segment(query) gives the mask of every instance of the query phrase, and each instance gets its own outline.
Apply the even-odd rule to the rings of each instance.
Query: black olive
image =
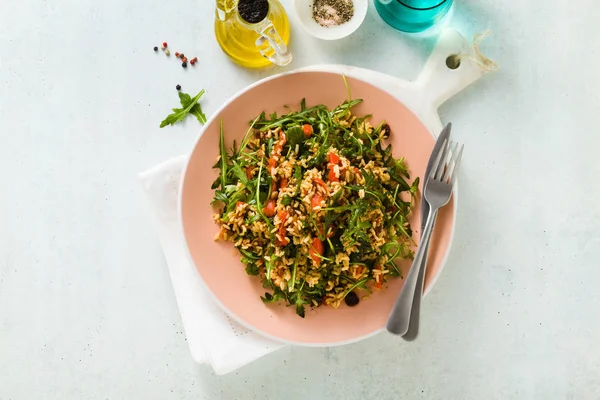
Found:
[[[383,136],[385,139],[389,138],[389,137],[391,133],[391,129],[390,127],[387,123],[383,125],[381,129],[383,132]]]
[[[359,302],[360,301],[358,296],[357,294],[353,292],[349,292],[346,296],[345,298],[345,302],[348,306],[352,307],[357,305]]]

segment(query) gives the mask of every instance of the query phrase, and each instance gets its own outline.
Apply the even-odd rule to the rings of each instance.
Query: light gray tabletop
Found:
[[[445,270],[423,305],[422,334],[417,342],[409,344],[384,334],[354,345],[331,349],[285,348],[229,375],[216,377],[207,366],[196,365],[190,357],[165,263],[137,178],[138,173],[169,157],[189,151],[200,129],[195,120],[160,130],[157,125],[177,102],[175,84],[191,93],[205,87],[204,108],[209,114],[239,89],[275,71],[248,71],[229,63],[213,37],[213,0],[144,1],[136,0],[24,0],[4,3],[0,17],[0,399],[401,399],[597,399],[600,392],[600,290],[600,156],[600,85],[597,37],[600,32],[600,10],[595,0],[565,1],[457,0],[452,25],[469,37],[490,27],[494,33],[481,47],[501,66],[441,107],[442,122],[453,121],[453,137],[465,143],[455,241]],[[326,43],[307,37],[298,25],[292,26],[294,62],[287,69],[318,63],[345,63],[413,79],[422,66],[436,39],[411,37],[386,27],[372,7],[359,32],[339,42]],[[185,70],[151,48],[164,40],[200,59],[198,66]]]

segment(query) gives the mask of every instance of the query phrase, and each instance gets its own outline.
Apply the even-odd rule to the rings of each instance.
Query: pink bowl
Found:
[[[330,346],[354,342],[374,334],[384,329],[387,318],[403,283],[401,279],[392,280],[383,291],[377,291],[367,300],[361,301],[358,306],[351,308],[344,305],[338,309],[326,307],[315,310],[308,310],[304,319],[297,316],[293,307],[287,307],[283,304],[266,305],[259,299],[265,292],[259,279],[246,274],[237,252],[230,242],[215,242],[214,238],[219,229],[212,217],[214,211],[210,204],[213,194],[211,187],[219,172],[212,168],[218,156],[219,142],[219,121],[223,119],[227,149],[235,139],[239,142],[249,127],[248,122],[263,111],[285,113],[285,105],[298,109],[301,99],[306,98],[307,105],[324,104],[332,108],[343,102],[348,97],[342,77],[338,74],[313,71],[308,72],[294,72],[269,78],[252,85],[231,99],[208,121],[190,156],[182,178],[180,197],[180,209],[183,229],[190,256],[204,283],[213,295],[216,302],[233,318],[250,329],[280,341],[308,346]],[[395,157],[406,157],[412,179],[423,175],[434,141],[433,136],[409,109],[389,94],[364,81],[347,78],[353,98],[361,98],[365,101],[354,110],[359,114],[372,114],[374,124],[386,119],[392,130],[391,140]],[[454,204],[440,211],[430,249],[425,285],[425,291],[429,290],[440,272],[451,241],[454,222]],[[419,203],[409,218],[418,242],[420,228]],[[406,260],[401,267],[405,277],[411,262]]]

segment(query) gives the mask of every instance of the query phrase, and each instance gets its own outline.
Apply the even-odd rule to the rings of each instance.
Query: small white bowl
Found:
[[[335,40],[343,38],[354,32],[362,23],[366,16],[368,8],[369,0],[352,0],[354,7],[354,15],[349,21],[343,24],[335,26],[327,27],[322,26],[313,19],[312,14],[312,5],[314,0],[294,0],[294,6],[296,17],[307,32],[314,37],[325,40]]]

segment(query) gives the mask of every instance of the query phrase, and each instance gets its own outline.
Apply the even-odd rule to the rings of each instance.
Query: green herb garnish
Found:
[[[188,114],[194,115],[201,124],[205,124],[207,120],[205,115],[202,111],[201,107],[198,101],[205,92],[203,88],[195,97],[191,98],[189,94],[181,92],[178,93],[182,108],[173,108],[173,113],[167,116],[160,124],[160,129],[168,125],[173,125],[176,123],[184,120]]]

